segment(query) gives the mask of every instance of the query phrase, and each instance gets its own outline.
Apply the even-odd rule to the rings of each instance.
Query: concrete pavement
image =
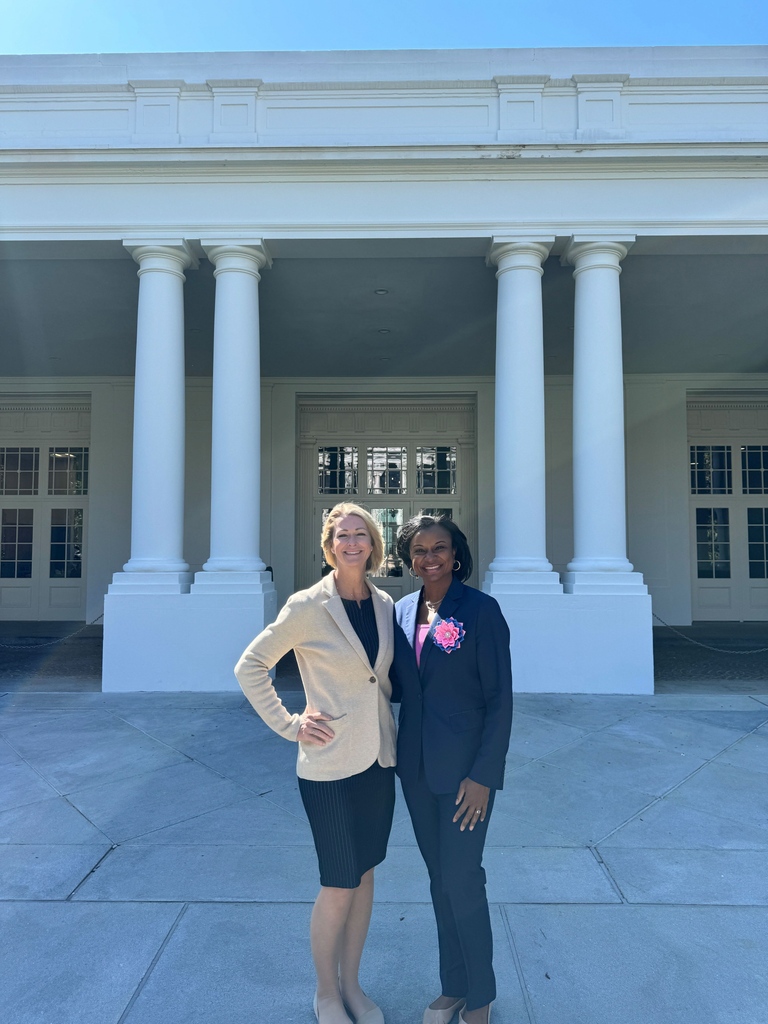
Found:
[[[293,771],[295,748],[267,730],[238,694],[113,694],[16,691],[0,695],[0,1018],[4,1024],[311,1024],[312,971],[307,936],[310,908],[318,886],[316,862]],[[732,693],[643,697],[518,695],[506,787],[497,799],[486,854],[499,984],[494,1024],[766,1024],[768,1020],[768,696]],[[423,1007],[437,992],[435,936],[426,876],[400,796],[387,860],[377,871],[377,901],[363,969],[365,987],[384,1009],[387,1024],[419,1024]],[[298,708],[300,694],[286,690],[285,703]]]

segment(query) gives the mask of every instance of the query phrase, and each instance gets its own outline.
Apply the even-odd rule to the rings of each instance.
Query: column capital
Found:
[[[542,237],[504,235],[493,237],[486,256],[486,265],[496,265],[499,269],[496,275],[507,270],[518,269],[528,269],[541,270],[541,265],[548,255],[555,241],[554,236],[541,238]]]
[[[561,257],[561,264],[565,266],[572,265],[578,271],[588,258],[591,266],[604,266],[619,270],[619,264],[626,256],[636,239],[635,235],[614,235],[601,237],[594,235],[573,235],[568,241]]]
[[[122,244],[142,269],[172,270],[182,274],[187,268],[198,269],[199,263],[187,239],[173,238],[151,239],[138,237],[134,238],[123,239]],[[152,266],[150,261],[157,264]]]
[[[201,245],[207,257],[216,267],[215,275],[222,271],[235,270],[253,274],[258,277],[261,269],[265,268],[269,269],[272,265],[272,258],[264,241],[260,238],[248,239],[229,239],[214,238],[201,240]]]

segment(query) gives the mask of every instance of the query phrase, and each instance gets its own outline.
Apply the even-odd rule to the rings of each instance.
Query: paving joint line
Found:
[[[227,775],[196,757],[187,753],[171,743],[160,739],[146,730],[127,721],[117,712],[111,712],[115,717],[151,740],[162,745],[184,757],[187,761],[196,764],[213,773],[225,780],[241,787],[253,795],[264,797],[265,793],[260,792],[241,782],[237,782]]]
[[[622,904],[627,905],[629,902],[619,884],[612,874],[608,866],[604,861],[600,852],[594,844],[587,847],[597,861],[604,874],[618,895]]]
[[[104,837],[106,841],[114,846],[119,846],[119,843],[117,843],[93,820],[79,807],[70,800],[68,794],[61,794],[61,799],[63,799],[70,808],[78,814]]]
[[[189,903],[185,902],[160,945],[122,1013],[115,1024],[124,1024],[127,1018],[150,978],[159,960],[179,925],[188,908]]]
[[[253,798],[249,796],[235,800],[231,803],[227,803],[208,808],[204,810],[196,812],[189,817],[169,822],[147,830],[125,839],[116,845],[120,846],[133,844],[137,840],[174,826],[187,823],[214,811],[222,810],[229,807],[234,807]],[[226,843],[194,844],[199,845],[227,846],[232,844]],[[173,846],[187,846],[192,844],[185,843],[180,844],[162,844]],[[153,844],[136,844],[139,845],[155,845]]]
[[[125,719],[123,716],[126,713],[107,709],[109,714],[114,718],[131,729],[153,741],[169,749],[191,761],[195,760],[192,756],[187,754],[172,744],[153,735],[146,730]]]
[[[657,804],[661,802],[712,763],[724,753],[742,740],[753,734],[765,725],[764,722],[754,728],[744,733],[731,743],[724,747],[685,777],[670,787],[661,794],[657,795],[649,802],[628,818],[602,837],[595,845],[598,846],[628,824]],[[722,815],[712,815],[731,821],[737,821]],[[727,767],[739,767],[730,765]]]
[[[300,814],[297,813],[269,798],[268,794],[258,794],[260,798],[266,801],[274,807],[300,821],[308,825],[308,819]],[[271,790],[267,792],[272,792]]]
[[[66,800],[68,795],[62,791],[12,743],[5,733],[0,734],[5,743],[10,747],[21,761],[55,792],[57,796]],[[55,797],[42,797],[40,801],[36,800],[30,802],[35,803],[48,799],[55,799]],[[26,806],[23,804],[17,806]]]
[[[533,1003],[525,978],[520,957],[516,945],[506,906],[500,904],[499,908],[518,979],[529,1024],[537,1024]]]
[[[184,766],[186,762],[175,762],[173,763],[159,766],[134,772],[132,769],[130,774],[124,776],[108,777],[105,782],[104,780],[86,785],[80,787],[61,794],[62,796],[75,795],[79,793],[83,793],[103,786],[126,782],[148,775],[169,770],[175,768]],[[219,773],[212,769],[208,769],[212,772],[217,775],[225,781],[234,781]],[[194,759],[184,755],[188,761],[194,762]],[[208,767],[203,764],[202,767]],[[233,783],[239,785],[239,783]]]
[[[64,902],[71,902],[78,890],[82,887],[89,877],[91,877],[113,851],[119,847],[113,843],[110,847],[89,870],[65,899]]]

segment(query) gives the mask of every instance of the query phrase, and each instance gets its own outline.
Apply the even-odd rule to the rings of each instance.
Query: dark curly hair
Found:
[[[444,529],[450,534],[452,545],[455,550],[455,558],[460,564],[460,568],[454,570],[454,577],[463,582],[469,578],[473,569],[473,562],[466,536],[450,517],[443,515],[435,516],[419,513],[403,525],[398,532],[397,543],[397,553],[407,567],[411,569],[410,545],[416,533],[436,526]]]

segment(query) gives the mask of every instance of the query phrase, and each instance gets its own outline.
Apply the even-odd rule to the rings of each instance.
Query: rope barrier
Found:
[[[32,650],[44,647],[52,646],[66,641],[78,635],[90,626],[94,625],[100,621],[103,617],[103,613],[90,623],[86,623],[77,630],[67,636],[35,644],[35,643],[24,644],[20,645],[16,644],[6,644],[0,643],[0,648],[12,650]]]
[[[732,655],[741,655],[760,654],[768,652],[768,647],[758,649],[746,650],[725,649],[706,644],[696,640],[684,634],[680,630],[666,622],[654,612],[652,616],[669,629],[688,642],[705,649],[720,653]]]
[[[768,647],[746,650],[727,649],[703,643],[685,634],[664,620],[653,611],[653,618],[677,635],[691,644],[713,652],[734,655],[768,654]],[[87,628],[98,623],[104,617],[102,613],[90,623],[86,623],[77,630],[67,636],[36,644],[32,643],[26,644],[6,644],[0,643],[0,648],[10,650],[31,650],[63,643],[81,633]]]

